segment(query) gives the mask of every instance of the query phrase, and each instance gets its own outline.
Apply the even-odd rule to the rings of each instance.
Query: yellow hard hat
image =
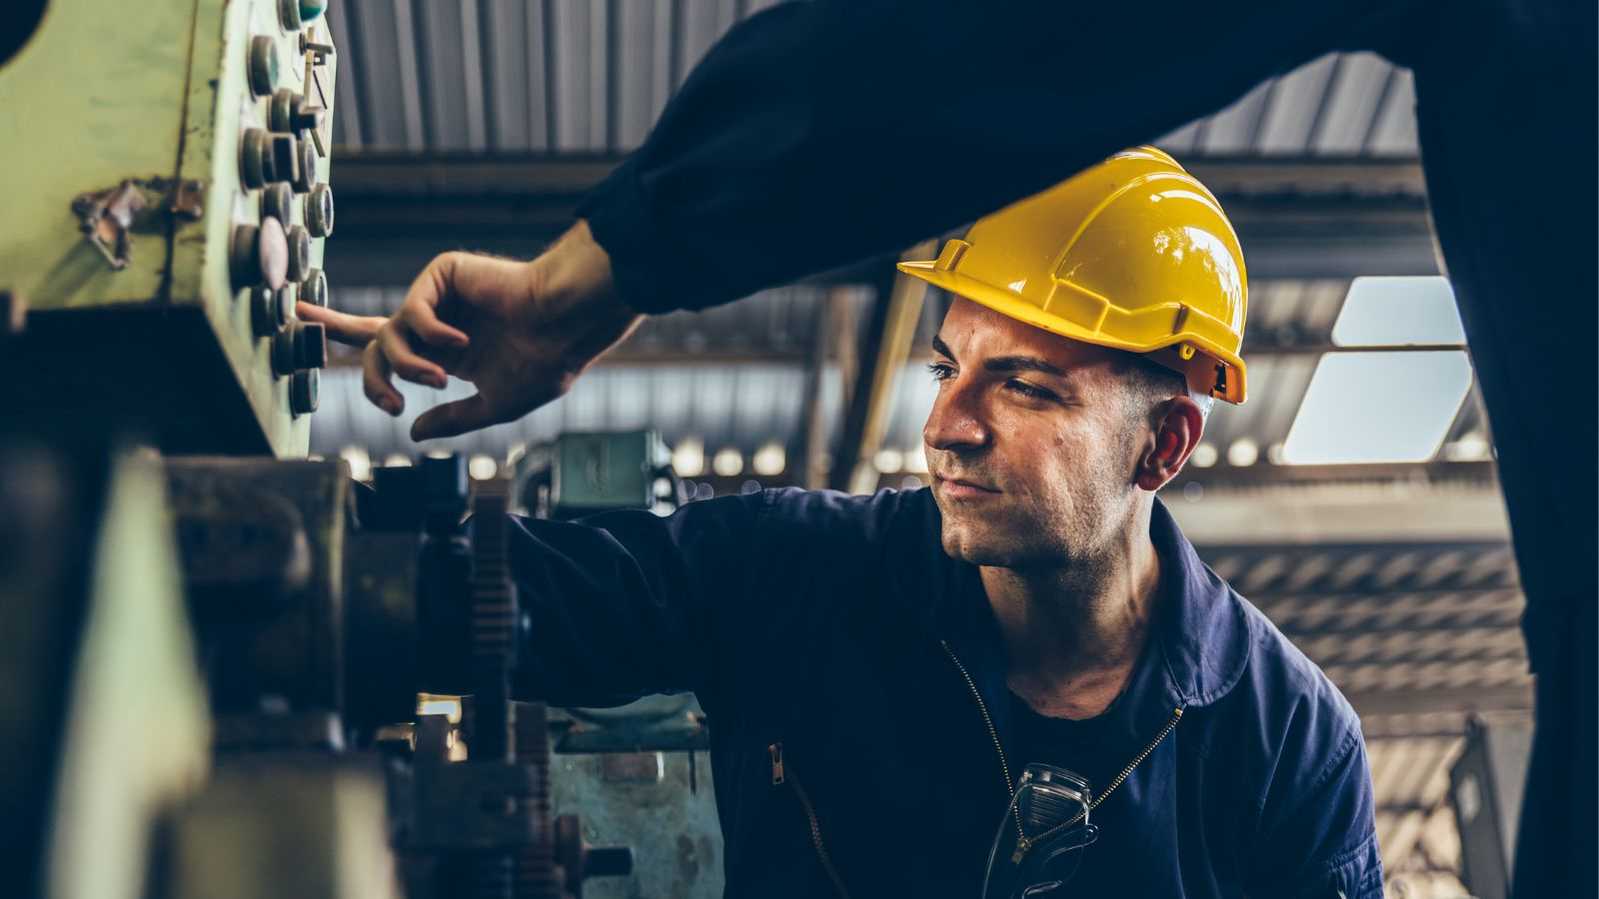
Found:
[[[978,220],[962,239],[948,240],[936,260],[901,262],[898,269],[1013,318],[1072,339],[1141,354],[1186,376],[1191,389],[1237,404],[1246,396],[1245,365],[1240,355],[1247,307],[1247,276],[1238,237],[1215,197],[1168,154],[1148,146],[1127,150],[1055,186]]]

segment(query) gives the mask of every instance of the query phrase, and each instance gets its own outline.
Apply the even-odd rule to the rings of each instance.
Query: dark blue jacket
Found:
[[[726,844],[727,895],[736,897],[939,896],[979,899],[990,842],[1007,804],[1013,764],[1001,756],[1011,726],[1004,649],[975,567],[949,558],[941,549],[939,512],[930,491],[883,492],[869,498],[789,489],[693,503],[667,519],[641,512],[607,513],[576,523],[527,520],[513,534],[513,560],[524,603],[532,609],[532,643],[519,685],[526,695],[565,705],[617,704],[653,692],[693,690],[709,714],[715,787]],[[1381,897],[1370,779],[1358,719],[1334,686],[1257,611],[1203,564],[1159,502],[1150,529],[1163,565],[1164,601],[1145,657],[1109,715],[1130,762],[1182,708],[1180,723],[1094,815],[1103,835],[1087,852],[1069,896],[1234,897]]]

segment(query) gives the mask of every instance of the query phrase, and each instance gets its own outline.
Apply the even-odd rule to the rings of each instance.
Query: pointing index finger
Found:
[[[296,313],[302,320],[324,324],[329,339],[352,346],[364,346],[376,337],[387,319],[381,316],[358,316],[300,301],[296,305]]]

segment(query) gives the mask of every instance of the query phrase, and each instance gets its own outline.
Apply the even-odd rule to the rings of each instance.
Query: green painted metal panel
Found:
[[[246,189],[240,178],[240,141],[247,128],[269,128],[270,99],[252,94],[247,76],[250,39],[268,36],[279,61],[277,86],[303,94],[331,116],[338,54],[309,53],[302,42],[333,45],[320,17],[296,32],[281,28],[276,0],[158,0],[132,5],[117,0],[54,0],[30,44],[0,70],[0,198],[0,289],[16,290],[34,311],[101,310],[114,306],[153,319],[120,332],[115,325],[84,330],[106,343],[104,379],[150,377],[149,416],[158,435],[174,429],[186,435],[181,449],[229,452],[269,450],[283,457],[305,454],[311,416],[290,414],[289,378],[272,373],[270,339],[254,333],[247,289],[233,289],[228,252],[235,226],[261,222],[261,190]],[[133,218],[127,266],[117,271],[81,234],[72,201],[85,193],[113,189],[128,178],[139,181],[148,207]],[[233,425],[207,443],[192,417],[210,416]],[[183,184],[198,216],[173,214],[166,207]],[[35,351],[33,372],[48,391],[48,351]],[[329,182],[330,156],[318,151],[315,182]],[[305,194],[296,194],[290,222],[305,225]],[[311,268],[321,269],[324,239],[311,240]],[[109,346],[133,332],[149,344],[134,348]],[[127,364],[131,354],[150,359],[150,372]],[[165,428],[163,418],[189,416],[181,428]],[[188,395],[174,395],[173,383],[192,385]],[[83,367],[83,352],[59,354]],[[321,149],[331,150],[331,135],[324,126]]]
[[[0,72],[0,132],[5,141],[0,162],[0,286],[21,291],[35,308],[82,307],[109,303],[158,301],[166,262],[166,239],[162,233],[135,233],[130,266],[117,273],[80,237],[70,201],[81,192],[114,187],[124,178],[172,177],[177,173],[194,0],[157,0],[139,5],[136,25],[120,3],[58,1],[51,4],[34,38]]]

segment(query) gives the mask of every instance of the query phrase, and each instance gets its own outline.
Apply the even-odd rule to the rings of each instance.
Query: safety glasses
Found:
[[[985,899],[1067,899],[1066,886],[1076,872],[1088,847],[1097,839],[1099,829],[1088,820],[1093,795],[1087,779],[1067,769],[1036,763],[1027,766],[997,831],[991,851],[983,895]]]

